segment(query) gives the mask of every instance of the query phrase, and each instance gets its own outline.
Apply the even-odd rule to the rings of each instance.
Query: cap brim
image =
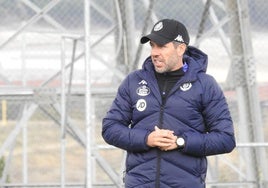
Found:
[[[165,45],[167,43],[173,41],[168,39],[167,39],[159,35],[157,35],[153,33],[150,34],[145,36],[144,36],[141,38],[140,43],[143,44],[147,43],[148,41],[152,41],[159,45]]]

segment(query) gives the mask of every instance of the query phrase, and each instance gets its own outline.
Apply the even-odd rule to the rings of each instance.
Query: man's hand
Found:
[[[174,135],[174,131],[164,129],[160,129],[156,126],[155,125],[155,130],[149,134],[147,141],[147,145],[151,147],[157,147],[162,150],[165,151],[172,150],[176,148],[177,148],[177,146],[176,142],[177,136]]]

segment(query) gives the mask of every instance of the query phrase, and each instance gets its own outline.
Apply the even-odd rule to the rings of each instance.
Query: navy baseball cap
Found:
[[[184,43],[187,45],[189,44],[190,40],[188,32],[186,28],[181,22],[171,19],[165,19],[161,20],[156,23],[151,31],[151,33],[147,35],[142,37],[140,41],[142,45],[143,44],[146,43],[151,40],[156,43],[160,45],[164,45],[172,41],[176,41],[179,42]]]

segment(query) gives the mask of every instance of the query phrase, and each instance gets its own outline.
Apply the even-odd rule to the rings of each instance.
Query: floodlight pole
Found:
[[[86,184],[85,188],[91,188],[92,186],[92,176],[91,174],[92,160],[91,150],[92,152],[91,144],[91,137],[90,139],[91,133],[91,105],[91,78],[90,80],[91,75],[91,71],[90,50],[90,0],[84,0],[84,22],[85,50],[85,89],[86,87],[85,96],[85,107],[86,129]]]
[[[256,73],[255,68],[256,65],[254,60],[251,37],[248,4],[248,0],[240,0],[236,1],[228,0],[227,5],[230,14],[235,16],[230,23],[230,31],[232,58],[232,67],[236,90],[238,97],[238,102],[240,121],[238,126],[240,131],[238,137],[241,142],[249,141],[252,142],[264,142],[262,120],[260,107],[260,103],[257,91]],[[265,160],[266,156],[264,148],[255,149],[257,148],[244,148],[243,155],[247,165],[246,169],[247,179],[250,180],[255,181],[258,188],[263,188],[267,181],[267,165]]]

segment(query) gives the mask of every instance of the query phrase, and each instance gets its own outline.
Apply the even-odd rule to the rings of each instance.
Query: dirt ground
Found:
[[[64,159],[65,169],[64,173],[66,182],[71,183],[84,183],[86,172],[86,155],[84,147],[75,140],[68,134],[65,139],[65,155],[61,156],[62,142],[59,126],[52,122],[39,122],[37,121],[28,123],[27,134],[27,169],[28,176],[27,178],[29,183],[59,183],[61,179],[61,159]],[[243,168],[244,164],[241,157],[240,149],[237,149],[230,154],[221,155],[216,157],[209,157],[209,165],[208,182],[211,177],[215,178],[215,173],[217,173],[217,178],[221,181],[237,181],[239,178],[237,173],[233,167],[239,168]],[[110,148],[111,149],[97,149],[97,146],[101,146],[108,147],[101,138],[100,125],[98,125],[95,130],[95,135],[92,139],[94,152],[97,152],[100,157],[105,160],[114,171],[120,176],[122,176],[122,170],[124,163],[122,150]],[[23,144],[22,139],[23,135],[21,131],[17,136],[9,167],[8,178],[11,183],[19,183],[23,181],[23,169],[26,170],[23,166]],[[111,179],[98,163],[98,160],[93,160],[92,176],[95,183],[112,183]],[[4,126],[1,125],[0,143],[4,144],[4,141],[15,127],[15,123],[14,122]],[[268,125],[265,126],[266,138],[268,134]],[[5,150],[5,157],[7,160],[9,152]],[[268,157],[267,148],[266,150],[267,155]]]

